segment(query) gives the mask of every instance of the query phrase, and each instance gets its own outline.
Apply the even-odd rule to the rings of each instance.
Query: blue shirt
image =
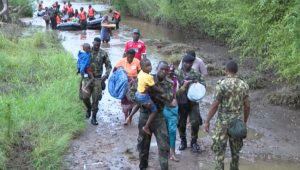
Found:
[[[83,76],[85,74],[85,70],[90,66],[90,55],[92,54],[88,53],[87,53],[83,51],[79,51],[78,56],[78,67],[80,71],[80,72]]]

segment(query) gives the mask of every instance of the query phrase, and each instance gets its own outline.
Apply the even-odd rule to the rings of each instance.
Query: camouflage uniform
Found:
[[[156,86],[161,89],[166,90],[166,94],[160,94],[153,92],[149,93],[152,100],[156,105],[158,112],[155,118],[150,126],[150,131],[155,135],[157,142],[159,153],[159,158],[160,162],[161,170],[168,170],[168,155],[170,148],[169,142],[168,133],[163,112],[164,106],[170,104],[173,98],[173,83],[170,79],[166,78],[161,82],[158,82],[156,75],[153,75]],[[129,94],[132,101],[140,106],[140,114],[138,128],[139,128],[138,145],[140,163],[139,166],[140,170],[146,170],[148,166],[149,151],[150,147],[151,140],[151,136],[144,132],[142,128],[146,123],[150,114],[151,113],[149,109],[141,105],[141,103],[136,99],[135,94],[137,90],[137,83],[131,87]]]
[[[201,126],[203,122],[201,117],[199,108],[199,104],[194,102],[189,102],[189,104],[182,105],[178,105],[179,107],[178,116],[179,114],[178,123],[178,128],[181,140],[186,140],[186,126],[188,114],[190,113],[191,121],[191,138],[197,140],[198,136],[199,126]],[[185,74],[184,73],[182,69],[174,71],[179,83],[182,85],[185,78],[187,76],[194,78],[200,83],[206,86],[206,84],[200,73],[192,69],[191,69],[189,73]],[[177,90],[176,97],[180,96],[182,92],[187,91],[189,87],[189,84],[186,88],[186,89],[182,87],[178,91]]]
[[[214,96],[214,100],[220,103],[218,111],[218,115],[217,120],[215,127],[215,135],[211,138],[213,138],[213,142],[211,148],[215,153],[215,158],[216,170],[224,170],[224,159],[227,143],[228,138],[230,146],[232,159],[230,165],[230,170],[238,170],[239,164],[239,152],[243,145],[243,139],[239,138],[235,138],[228,135],[227,131],[228,125],[233,118],[237,118],[241,119],[242,117],[244,102],[249,102],[249,88],[247,83],[237,78],[237,76],[229,76],[219,81],[216,86],[216,93]]]
[[[102,94],[101,79],[103,71],[103,64],[105,64],[106,71],[105,76],[108,78],[112,68],[110,60],[106,52],[100,49],[98,50],[100,51],[94,51],[92,50],[90,58],[90,66],[92,70],[92,72],[95,78],[95,81],[87,88],[90,93],[85,93],[81,91],[80,95],[80,99],[83,100],[84,103],[88,110],[92,110],[94,116],[94,114],[96,115],[98,111],[98,101],[102,99]],[[90,98],[92,95],[92,105],[90,99]],[[88,83],[86,79],[84,83]]]
[[[56,30],[57,22],[56,23],[56,18],[59,13],[59,11],[57,7],[53,7],[51,14],[50,13],[51,26],[53,30]]]

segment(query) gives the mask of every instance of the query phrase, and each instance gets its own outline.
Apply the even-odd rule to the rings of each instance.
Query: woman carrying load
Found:
[[[132,108],[136,105],[130,100],[129,96],[129,92],[130,88],[134,85],[137,79],[137,76],[139,72],[141,69],[140,65],[140,61],[138,59],[134,58],[135,54],[135,50],[133,49],[128,49],[126,53],[126,57],[119,60],[117,64],[115,66],[113,70],[114,73],[118,68],[123,67],[124,69],[127,73],[128,80],[128,84],[126,92],[126,94],[122,100],[121,99],[122,112],[124,113],[125,119],[124,125],[127,125],[126,119],[127,119],[129,113],[131,113]]]

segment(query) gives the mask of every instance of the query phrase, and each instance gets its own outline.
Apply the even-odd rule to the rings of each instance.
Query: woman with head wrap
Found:
[[[110,41],[110,37],[109,32],[110,32],[110,28],[104,27],[102,27],[101,30],[100,38],[104,44],[104,42],[108,43]],[[103,19],[101,23],[102,25],[102,23],[105,24],[110,24],[110,21],[108,20],[108,16],[106,13],[103,17]]]
[[[183,63],[183,67],[175,72],[175,74],[178,80],[180,89],[176,92],[176,96],[178,104],[179,109],[178,112],[179,117],[178,124],[179,124],[178,128],[181,140],[181,145],[179,146],[179,150],[183,150],[187,147],[186,132],[186,127],[188,114],[190,114],[191,120],[191,137],[192,139],[190,144],[191,148],[194,152],[199,152],[200,148],[197,143],[199,128],[202,124],[202,120],[199,109],[199,104],[191,101],[187,98],[187,93],[189,88],[189,84],[198,82],[205,86],[206,86],[206,84],[200,73],[196,71],[191,68],[194,60],[195,59],[193,56],[189,55],[185,55],[182,61]]]
[[[168,131],[170,143],[170,159],[176,162],[180,161],[176,158],[175,154],[175,150],[176,132],[178,120],[178,107],[176,101],[176,95],[177,83],[177,79],[174,75],[174,71],[175,71],[174,65],[170,65],[169,67],[168,78],[173,81],[174,85],[173,86],[173,102],[172,102],[169,106],[165,106],[163,112],[165,119]],[[173,106],[176,105],[174,106],[176,107],[172,107],[172,104],[173,103],[175,103]]]

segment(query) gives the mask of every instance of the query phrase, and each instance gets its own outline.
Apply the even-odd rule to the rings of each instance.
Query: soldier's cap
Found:
[[[134,29],[133,32],[133,34],[140,34],[140,31],[138,29]]]

